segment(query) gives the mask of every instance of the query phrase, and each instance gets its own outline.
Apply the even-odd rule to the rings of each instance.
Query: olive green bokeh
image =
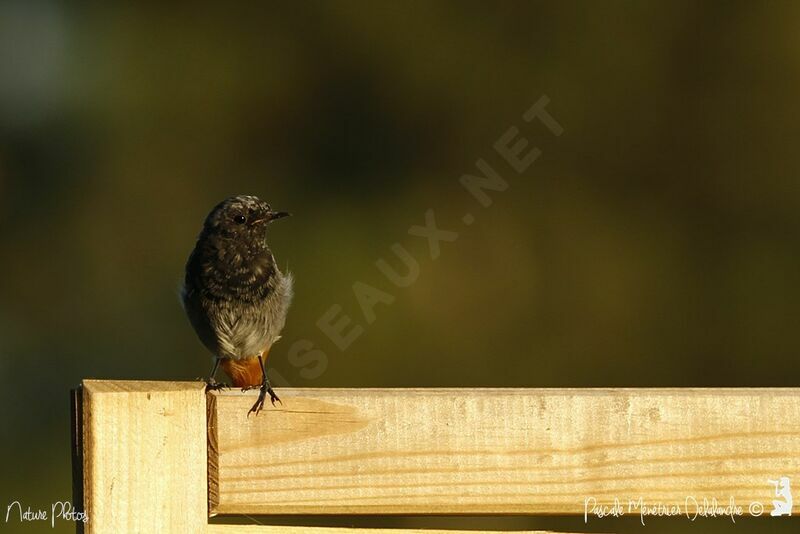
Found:
[[[138,6],[17,1],[0,4],[0,406],[3,422],[0,510],[15,499],[36,508],[70,497],[68,391],[84,377],[139,379],[192,379],[206,374],[211,362],[184,317],[176,296],[184,263],[207,210],[230,194],[255,194],[296,215],[272,228],[274,254],[296,275],[296,297],[284,335],[269,361],[280,386],[792,386],[798,384],[800,273],[800,61],[799,4],[787,2],[304,2],[238,8],[222,3]],[[510,518],[499,519],[375,518],[374,524],[638,531],[638,521]],[[798,521],[652,521],[647,532],[790,532]],[[483,209],[458,182],[483,157],[509,181],[508,191],[491,193],[492,205]],[[543,155],[519,176],[491,148],[495,140],[512,125]],[[390,247],[399,242],[419,263],[419,278],[407,288],[393,287],[374,264],[381,258],[400,266]],[[365,331],[342,351],[316,325],[334,304]],[[432,260],[425,240],[407,233],[431,208],[440,227],[460,233]],[[542,94],[565,131],[560,137],[520,117]],[[387,292],[394,302],[376,304],[374,322],[368,323],[352,291],[357,281]],[[287,355],[303,339],[325,354],[324,368]],[[3,523],[2,532],[53,532],[48,525]],[[471,227],[461,223],[465,212],[476,217]],[[54,532],[73,531],[63,521]]]

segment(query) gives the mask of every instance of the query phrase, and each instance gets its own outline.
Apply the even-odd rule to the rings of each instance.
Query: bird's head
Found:
[[[254,240],[263,239],[266,235],[266,228],[273,221],[289,216],[288,212],[273,211],[269,204],[255,196],[246,196],[242,195],[227,198],[212,209],[205,221],[204,232],[209,234],[216,235],[231,239]]]

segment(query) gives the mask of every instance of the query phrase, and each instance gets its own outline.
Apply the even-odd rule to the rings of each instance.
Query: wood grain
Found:
[[[204,532],[207,526],[207,435],[205,386],[200,382],[148,382],[83,380],[83,483],[84,503],[89,519],[85,526],[86,533],[169,533]]]
[[[244,514],[368,513],[383,514],[584,514],[584,499],[594,497],[601,503],[643,498],[645,502],[684,505],[687,497],[716,499],[725,506],[731,497],[746,507],[755,500],[764,504],[768,516],[775,490],[767,480],[788,475],[800,487],[800,389],[281,389],[283,404],[247,418],[255,394],[230,391],[209,394],[209,493],[211,513]],[[800,512],[800,499],[795,499],[794,512]]]

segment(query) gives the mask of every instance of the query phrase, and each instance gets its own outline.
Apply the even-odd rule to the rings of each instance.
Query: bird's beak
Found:
[[[258,219],[253,220],[249,223],[252,226],[263,223],[270,223],[275,220],[290,216],[291,214],[287,212],[268,212],[265,217]]]
[[[285,212],[271,212],[268,216],[267,222],[271,222],[275,220],[291,216],[291,213]]]

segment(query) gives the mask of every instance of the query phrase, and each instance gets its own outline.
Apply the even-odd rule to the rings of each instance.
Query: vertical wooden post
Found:
[[[205,385],[201,382],[83,381],[83,483],[84,505],[89,518],[84,530],[88,534],[111,533],[204,533],[207,526],[207,449]]]
[[[71,410],[72,476],[72,502],[77,512],[84,512],[83,481],[83,403],[82,387],[78,387],[70,391]],[[76,523],[76,534],[85,534],[84,524],[81,520]]]

